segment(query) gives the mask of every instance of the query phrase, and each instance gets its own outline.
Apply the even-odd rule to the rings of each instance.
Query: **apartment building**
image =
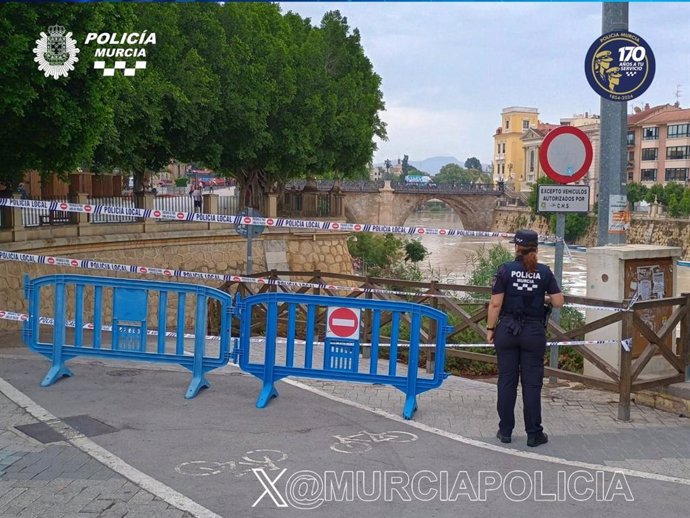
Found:
[[[672,181],[687,184],[690,180],[690,109],[681,109],[679,103],[650,107],[646,104],[644,109],[637,108],[635,113],[628,117],[627,143],[628,147],[628,182],[638,182],[650,186],[656,183],[663,184]]]

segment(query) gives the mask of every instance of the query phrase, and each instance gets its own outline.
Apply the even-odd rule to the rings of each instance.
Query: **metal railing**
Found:
[[[50,226],[59,225],[65,225],[73,222],[73,218],[68,212],[56,210],[52,211],[48,209],[38,208],[26,208],[22,210],[22,226],[27,227],[37,227],[46,225]],[[46,201],[69,202],[69,197],[66,195],[62,196],[44,196],[36,199]]]
[[[224,215],[234,215],[239,213],[239,198],[238,194],[233,196],[219,196],[218,201],[218,213]]]
[[[135,203],[132,195],[127,195],[123,196],[95,197],[87,197],[87,203],[94,205],[102,205],[123,208],[135,208]],[[128,216],[105,214],[89,214],[89,223],[124,223],[136,221],[136,217]]]
[[[583,343],[576,349],[591,365],[594,373],[586,374],[559,368],[545,367],[545,376],[550,376],[616,392],[619,396],[618,419],[630,420],[631,392],[662,387],[685,380],[687,368],[690,374],[690,294],[630,304],[628,300],[617,302],[578,296],[565,296],[566,302],[613,309],[606,316],[592,320],[567,331],[552,320],[548,322],[549,340],[566,342],[583,340],[587,334],[613,326],[621,326],[621,337],[627,339],[632,337],[631,346],[627,348],[614,344],[610,347],[621,347],[617,361],[608,361],[589,345]],[[447,336],[446,356],[496,364],[496,356],[460,348],[453,348],[453,343],[463,343],[467,333],[485,341],[490,288],[484,287],[399,280],[320,272],[272,271],[251,275],[265,280],[261,284],[227,281],[220,290],[245,296],[268,292],[289,292],[290,288],[274,283],[291,277],[307,283],[295,293],[312,293],[318,295],[336,295],[332,287],[337,284],[360,287],[361,291],[353,291],[347,296],[356,298],[404,300],[429,305],[442,310],[455,322],[455,327]],[[655,356],[666,361],[672,372],[652,377],[641,376],[645,367]],[[670,315],[659,330],[652,329],[642,316],[648,311],[655,311],[667,307]],[[368,328],[370,316],[363,314],[363,341],[370,339]],[[431,341],[436,337],[437,329],[430,327],[420,331]],[[381,293],[376,290],[400,290],[410,295]],[[434,364],[433,355],[427,351],[427,366]],[[675,341],[671,339],[678,326],[680,331]],[[280,308],[280,316],[285,317],[284,311]]]

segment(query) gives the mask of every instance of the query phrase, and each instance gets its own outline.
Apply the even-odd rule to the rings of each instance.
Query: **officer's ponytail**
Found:
[[[537,247],[525,247],[517,245],[517,256],[522,258],[523,263],[526,271],[529,272],[535,272],[537,267]]]

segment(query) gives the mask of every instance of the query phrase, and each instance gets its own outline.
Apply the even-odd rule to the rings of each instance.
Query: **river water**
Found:
[[[507,239],[490,238],[446,237],[423,235],[421,239],[422,244],[430,251],[430,255],[424,262],[422,269],[426,275],[432,274],[440,280],[455,283],[464,283],[471,266],[469,262],[473,254],[483,246],[488,247],[495,243],[500,242],[509,250],[515,245],[509,243]],[[564,255],[563,284],[570,295],[586,295],[587,260],[586,253],[572,250]],[[424,211],[415,213],[406,220],[405,226],[421,226],[433,228],[462,228],[462,224],[458,216],[453,212],[439,212]],[[690,268],[677,266],[678,282],[677,293],[690,292]],[[555,246],[540,246],[539,251],[539,260],[554,269]]]

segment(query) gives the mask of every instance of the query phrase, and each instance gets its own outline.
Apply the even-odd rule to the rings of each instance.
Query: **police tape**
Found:
[[[627,351],[629,352],[632,339],[628,339],[620,340],[613,339],[609,340],[587,340],[573,341],[547,342],[546,347],[556,346],[563,347],[574,347],[592,345],[600,345],[619,344]],[[489,343],[451,343],[444,346],[449,349],[466,348],[494,348],[496,345]],[[420,343],[419,348],[436,348],[438,344]],[[251,338],[250,341],[256,343],[265,343],[266,338]],[[395,347],[402,348],[409,348],[410,344],[406,343],[398,343]],[[378,343],[377,347],[391,347],[390,343]],[[282,337],[275,340],[280,343],[287,343],[287,339]],[[306,341],[295,339],[294,344],[306,344]],[[374,343],[360,343],[360,346],[372,347]],[[311,342],[315,345],[323,345],[326,343],[321,341]]]
[[[0,260],[37,264],[104,271],[112,271],[128,273],[156,275],[171,278],[175,277],[184,279],[211,280],[252,284],[284,286],[284,287],[324,289],[334,291],[346,291],[352,293],[365,293],[432,298],[449,298],[458,299],[454,295],[441,293],[429,293],[421,291],[412,291],[392,290],[381,288],[353,287],[311,282],[297,281],[260,277],[252,277],[204,272],[197,272],[164,268],[121,264],[87,259],[47,256],[32,254],[4,251],[0,250]],[[568,303],[566,306],[578,309],[588,309],[604,311],[626,311],[630,309]],[[487,299],[461,299],[461,303],[468,304],[487,304]]]
[[[623,340],[593,340],[577,341],[547,342],[547,347],[554,346],[573,346],[619,344],[628,352],[630,349],[631,339]],[[0,319],[15,321],[25,322],[29,320],[29,316],[22,313],[0,310]],[[481,343],[470,344],[462,343],[446,344],[446,348],[492,348],[495,344]],[[53,326],[55,322],[53,318],[49,317],[39,317],[39,324]],[[65,320],[65,326],[69,328],[76,328],[76,320]],[[86,323],[80,327],[85,330],[95,330],[94,323]],[[208,335],[203,338],[208,341],[219,341],[221,337],[213,335]],[[266,338],[251,338],[250,341],[256,343],[265,343]],[[112,326],[106,325],[102,325],[100,331],[112,332]],[[158,336],[159,332],[155,330],[147,330],[146,336]],[[196,335],[192,333],[186,333],[181,336],[187,339],[195,339]],[[421,348],[434,348],[438,345],[425,343],[418,346]],[[174,332],[166,332],[165,337],[175,338],[179,335]],[[287,343],[287,338],[277,337],[276,341],[282,343]],[[307,344],[304,340],[295,339],[293,343],[300,344]],[[378,347],[390,347],[391,344],[385,343],[379,343]],[[409,344],[399,343],[397,347],[404,348],[409,347]],[[313,345],[323,345],[326,343],[321,341],[312,342]],[[372,346],[372,343],[360,343],[360,346]]]
[[[0,310],[0,319],[15,321],[26,322],[29,320],[29,316],[25,314]],[[50,317],[39,317],[39,324],[43,325],[54,326],[55,320]],[[77,326],[75,320],[65,320],[65,327],[70,328],[76,328]],[[86,330],[94,330],[95,328],[93,323],[86,323],[81,326],[81,329]],[[146,336],[159,336],[159,331],[147,329]],[[112,332],[113,327],[109,325],[102,325],[100,329],[106,332]],[[220,340],[220,337],[212,335],[205,336],[205,340]],[[178,337],[177,333],[171,332],[166,332],[164,336],[174,338]],[[196,338],[196,335],[191,333],[186,333],[182,335],[185,338],[192,339]]]
[[[480,231],[473,231],[461,229],[350,223],[331,221],[263,217],[240,215],[226,215],[164,210],[75,203],[59,201],[28,200],[9,198],[0,198],[0,207],[7,206],[22,209],[36,209],[85,214],[137,217],[147,219],[165,220],[242,225],[254,225],[270,227],[345,232],[357,232],[388,233],[406,235],[436,235],[446,237],[489,237],[512,238],[515,233]],[[554,236],[544,236],[539,239],[557,241],[563,239]]]

